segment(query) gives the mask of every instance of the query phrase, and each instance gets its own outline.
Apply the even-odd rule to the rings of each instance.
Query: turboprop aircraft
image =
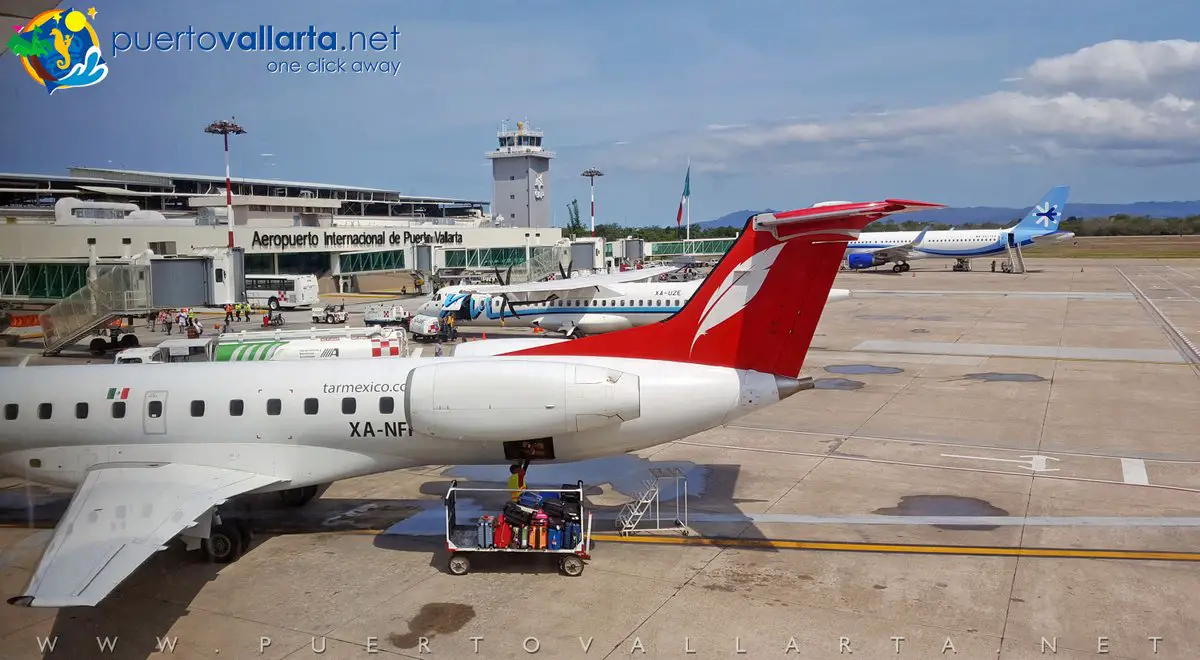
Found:
[[[240,555],[246,536],[220,515],[220,505],[242,494],[281,491],[299,503],[334,481],[413,466],[538,461],[571,462],[647,448],[714,428],[814,386],[798,376],[847,244],[871,221],[893,214],[939,207],[923,202],[888,200],[834,205],[750,216],[741,236],[679,312],[656,324],[568,341],[524,342],[519,349],[494,356],[340,360],[335,368],[319,369],[304,361],[165,364],[141,370],[119,365],[23,366],[8,369],[0,381],[0,471],[27,479],[77,489],[25,591],[8,602],[33,607],[93,606],[177,534],[188,544],[204,545],[218,562]]]
[[[703,280],[676,282],[659,281],[637,282],[633,277],[656,279],[678,267],[658,267],[649,269],[578,278],[563,277],[552,281],[484,286],[452,286],[442,288],[418,309],[413,319],[413,327],[425,327],[429,319],[452,314],[459,326],[508,327],[535,327],[573,337],[617,331],[661,321],[680,311],[701,286]],[[831,289],[828,299],[832,302],[848,299],[852,294],[847,289]],[[498,272],[497,279],[505,280]]]

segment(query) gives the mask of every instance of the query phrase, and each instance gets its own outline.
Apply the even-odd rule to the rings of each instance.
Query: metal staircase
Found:
[[[1011,268],[1010,272],[1016,274],[1025,274],[1026,268],[1021,248],[1019,242],[1015,241],[1010,233],[1006,243],[1009,260]]]
[[[43,333],[44,355],[53,355],[118,318],[130,315],[146,314],[152,306],[151,285],[151,270],[149,265],[116,265],[109,267],[100,267],[96,277],[40,315],[40,323]]]
[[[683,535],[688,535],[687,518],[687,485],[686,478],[678,468],[651,468],[653,478],[642,481],[643,489],[637,499],[626,503],[619,512],[617,518],[618,530],[621,535],[627,535],[637,531],[680,531]],[[668,479],[674,480],[676,489],[675,506],[676,510],[673,525],[663,526],[660,508],[661,481]],[[636,529],[649,512],[653,507],[655,524],[653,528]]]

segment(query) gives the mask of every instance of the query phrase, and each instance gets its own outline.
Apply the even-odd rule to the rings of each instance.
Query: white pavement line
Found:
[[[1148,478],[1145,461],[1139,459],[1121,458],[1123,476],[1125,483],[1129,484],[1146,485],[1150,485]]]

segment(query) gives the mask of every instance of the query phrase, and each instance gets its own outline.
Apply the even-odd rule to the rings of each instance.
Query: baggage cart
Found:
[[[512,490],[501,488],[460,488],[456,479],[451,484],[444,499],[446,519],[446,543],[449,553],[448,570],[455,575],[464,575],[470,571],[472,553],[509,553],[555,555],[559,557],[559,568],[567,576],[578,576],[583,572],[586,560],[591,558],[588,550],[590,546],[592,515],[584,510],[583,497],[584,489],[582,481],[558,488],[527,488],[524,492],[556,497],[577,507],[578,521],[567,521],[566,527],[573,531],[559,531],[559,540],[570,539],[553,550],[550,542],[541,543],[531,542],[524,548],[519,540],[524,536],[517,531],[513,536],[514,542],[506,547],[498,547],[496,530],[503,525],[494,524],[489,528],[480,518],[461,521],[456,517],[456,501],[459,494],[503,493],[507,504]],[[497,511],[485,513],[484,517],[493,516],[492,521],[506,517],[497,506]],[[532,532],[537,525],[524,526],[527,533]],[[545,526],[540,526],[543,534],[550,534]]]

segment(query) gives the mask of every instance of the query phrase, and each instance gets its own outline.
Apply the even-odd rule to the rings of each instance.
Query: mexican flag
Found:
[[[106,399],[111,400],[127,400],[129,393],[129,388],[109,388],[107,394]]]
[[[690,165],[689,163],[685,178],[685,182],[681,199],[677,214],[677,228],[681,224],[683,217],[685,204],[689,203],[690,191]]]

